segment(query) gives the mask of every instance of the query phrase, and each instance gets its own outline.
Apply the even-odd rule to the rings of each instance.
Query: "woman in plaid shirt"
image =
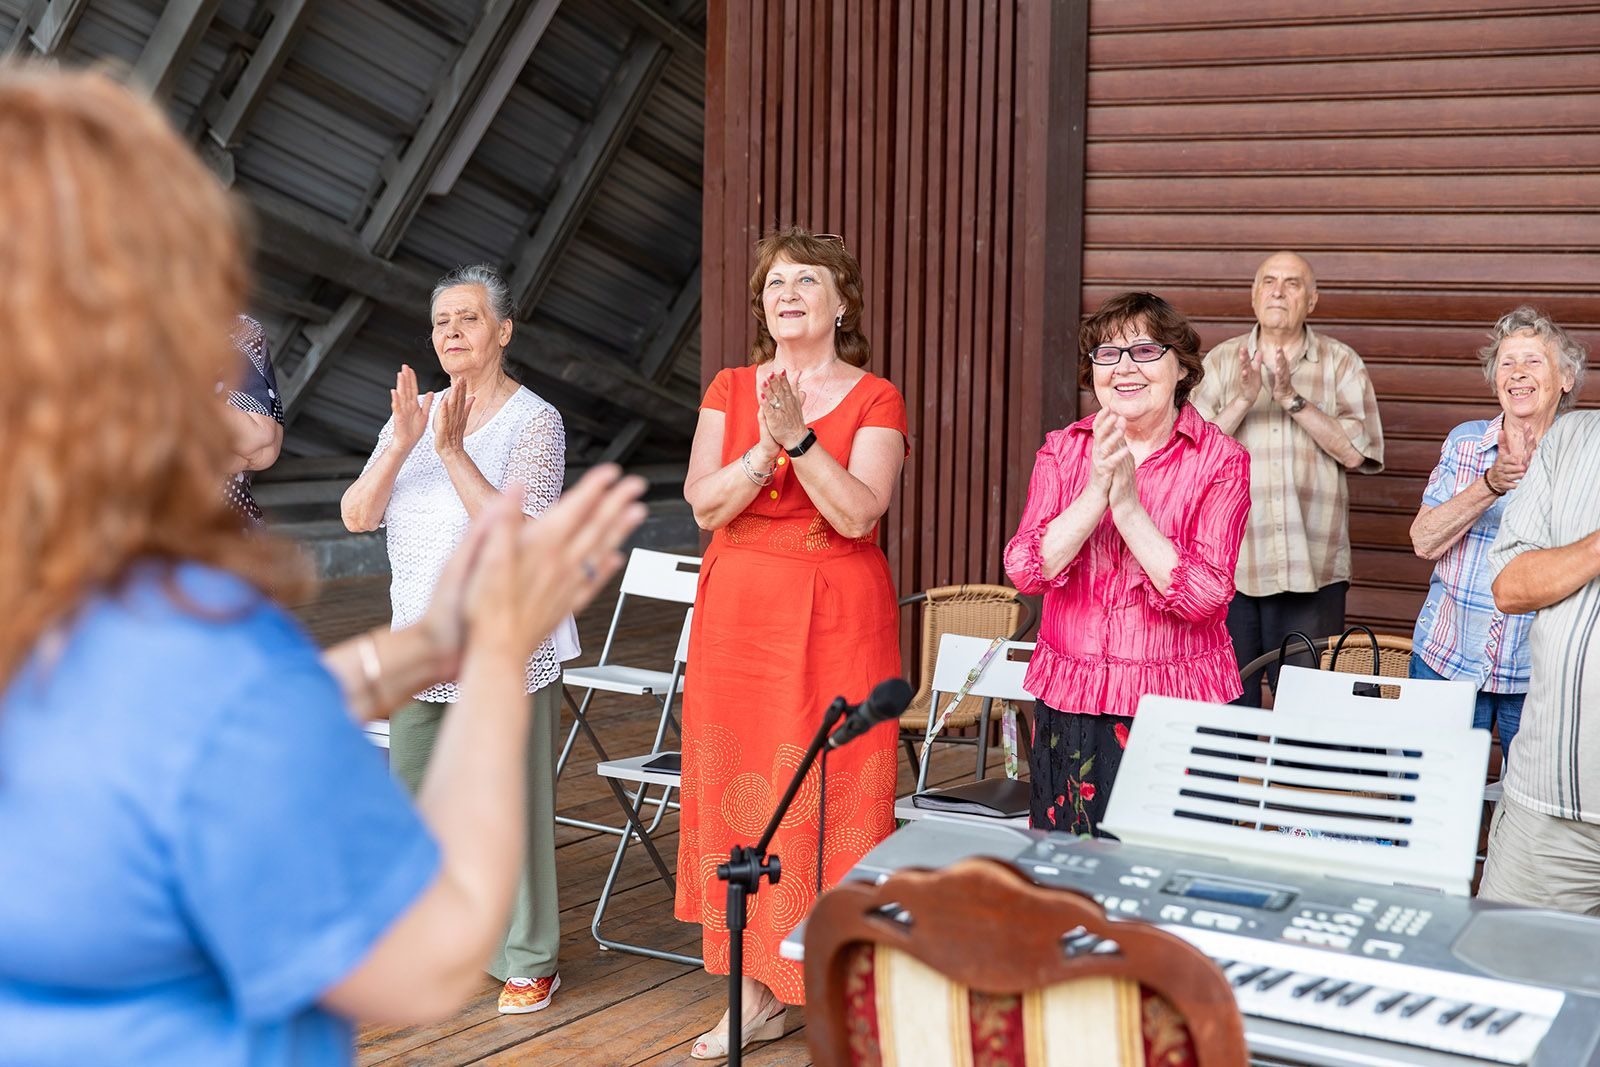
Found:
[[[1426,600],[1414,632],[1410,677],[1472,681],[1479,689],[1474,726],[1497,730],[1505,753],[1518,729],[1531,671],[1527,638],[1533,615],[1505,615],[1495,607],[1488,556],[1509,497],[1525,473],[1537,444],[1561,412],[1574,404],[1584,372],[1583,351],[1563,329],[1539,310],[1524,305],[1502,317],[1491,330],[1489,343],[1479,352],[1485,376],[1499,400],[1502,414],[1491,420],[1468,421],[1454,428],[1447,437],[1410,533],[1417,556],[1436,561]]]

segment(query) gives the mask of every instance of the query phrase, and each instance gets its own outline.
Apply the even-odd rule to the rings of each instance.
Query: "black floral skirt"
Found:
[[[1099,829],[1133,721],[1131,717],[1063,712],[1036,701],[1033,740],[1029,757],[1031,783],[1030,824],[1035,829],[1063,831],[1083,836],[1100,836]]]

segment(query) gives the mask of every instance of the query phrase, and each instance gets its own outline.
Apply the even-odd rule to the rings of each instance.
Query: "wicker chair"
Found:
[[[1347,673],[1368,674],[1400,678],[1408,677],[1410,659],[1413,648],[1411,638],[1385,634],[1376,634],[1379,661],[1375,670],[1372,660],[1372,642],[1363,635],[1352,634],[1338,650],[1331,646],[1321,652],[1320,669]]]
[[[1310,641],[1311,649],[1317,656],[1317,669],[1400,678],[1408,677],[1412,645],[1411,638],[1386,634],[1376,634],[1378,662],[1374,670],[1372,642],[1365,633],[1350,633],[1341,647],[1336,647],[1340,639],[1336,636],[1318,637]],[[1280,664],[1280,651],[1274,650],[1255,659],[1241,669],[1241,681],[1247,687],[1253,682],[1259,686],[1261,672]],[[1292,640],[1281,658],[1282,663],[1306,662],[1307,648],[1304,642]],[[1398,692],[1385,687],[1384,696],[1393,698]]]
[[[917,692],[900,721],[901,738],[915,780],[918,766],[915,744],[926,736],[930,716],[941,710],[932,707],[934,669],[941,638],[947,633],[986,638],[1020,640],[1031,630],[1036,619],[1035,607],[1014,589],[1003,585],[969,584],[932,588],[900,599],[900,607],[922,604],[920,639],[920,679]],[[984,738],[952,736],[947,731],[974,728],[983,719],[984,699],[970,695],[961,701],[946,723],[946,732],[935,740],[944,743],[980,745],[980,758],[986,755],[986,746],[978,743]]]

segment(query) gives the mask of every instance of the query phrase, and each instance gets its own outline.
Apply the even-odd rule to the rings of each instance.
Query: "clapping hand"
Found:
[[[1126,419],[1103,409],[1096,416],[1094,424],[1094,442],[1091,453],[1091,486],[1105,498],[1110,506],[1124,503],[1135,494],[1135,471],[1131,449],[1126,437]]]
[[[435,428],[435,450],[442,457],[461,453],[464,449],[465,428],[475,399],[465,388],[458,386],[451,389],[441,402],[441,408]]]
[[[407,365],[403,365],[397,375],[395,388],[391,390],[391,403],[394,445],[407,454],[413,448],[427,427],[434,396],[431,392],[419,397],[417,379],[414,371]]]
[[[1240,394],[1244,399],[1253,404],[1260,392],[1262,384],[1262,356],[1258,353],[1252,353],[1245,347],[1241,347],[1238,354],[1240,366],[1239,371],[1239,382]]]
[[[1295,393],[1291,379],[1291,372],[1288,358],[1282,348],[1278,347],[1275,352],[1271,388],[1272,399],[1282,407],[1293,400]]]
[[[641,477],[625,476],[614,464],[594,468],[537,519],[524,519],[521,512],[522,486],[512,484],[477,520],[484,528],[464,596],[466,657],[479,653],[502,654],[524,661],[567,615],[581,610],[624,562],[619,546],[646,516],[646,508],[639,500],[647,485]]]
[[[1498,451],[1496,460],[1485,476],[1492,490],[1502,495],[1516,487],[1526,472],[1536,446],[1532,433],[1525,426],[1510,432],[1503,422],[1497,440]]]
[[[768,438],[779,447],[786,449],[798,444],[805,436],[807,430],[803,410],[803,406],[806,394],[789,381],[786,370],[769,374],[760,392],[758,410],[764,438]]]

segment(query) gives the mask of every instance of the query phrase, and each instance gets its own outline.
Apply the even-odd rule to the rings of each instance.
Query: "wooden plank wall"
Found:
[[[1249,285],[1258,261],[1277,247],[1304,252],[1319,274],[1321,294],[1312,325],[1356,347],[1371,368],[1388,440],[1386,473],[1352,479],[1353,618],[1410,633],[1430,569],[1410,552],[1407,530],[1445,433],[1458,422],[1496,410],[1473,354],[1496,317],[1524,300],[1540,304],[1600,352],[1600,4],[1566,0],[1275,0],[1270,4],[1222,0],[1198,7],[1159,0],[1095,0],[1091,12],[1084,283],[1086,309],[1125,288],[1153,288],[1194,318],[1208,346],[1250,326]],[[1600,374],[1592,374],[1584,403],[1600,402]]]
[[[754,335],[748,280],[759,235],[791,222],[842,235],[862,263],[874,371],[895,381],[907,398],[912,450],[902,488],[882,527],[891,568],[902,593],[951,582],[1001,580],[1000,552],[1019,515],[1034,454],[1045,431],[1068,421],[1076,407],[1076,386],[1055,357],[1072,339],[1079,318],[1083,92],[1087,7],[1012,0],[711,0],[709,12],[703,340],[703,377],[746,361]]]

